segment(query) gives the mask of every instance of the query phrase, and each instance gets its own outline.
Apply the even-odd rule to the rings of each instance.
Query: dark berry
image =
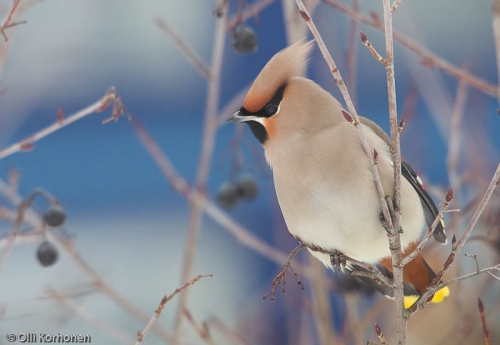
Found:
[[[254,30],[247,26],[243,25],[237,25],[234,29],[232,36],[232,44],[235,51],[240,54],[247,54],[254,53],[258,48],[258,41],[257,36]]]
[[[43,267],[47,267],[53,265],[57,260],[58,256],[58,252],[55,246],[48,241],[43,241],[38,248],[37,252],[37,256],[38,260]]]
[[[44,215],[43,217],[45,221],[49,226],[56,227],[60,226],[64,223],[66,219],[66,215],[64,210],[61,206],[55,205],[57,206],[52,206]]]
[[[220,186],[217,195],[217,202],[222,208],[227,209],[232,209],[237,205],[238,201],[238,187],[234,183],[230,182],[226,182]]]
[[[255,199],[257,197],[259,190],[256,180],[252,177],[250,176],[246,176],[241,178],[237,181],[238,195],[240,198],[246,201],[251,201]]]

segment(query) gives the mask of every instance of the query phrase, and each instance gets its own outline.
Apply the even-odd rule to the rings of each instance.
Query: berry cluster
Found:
[[[43,267],[47,267],[53,265],[57,261],[58,257],[58,251],[56,247],[49,241],[45,240],[39,246],[37,250],[37,257],[39,262]],[[66,215],[64,210],[60,205],[55,205],[50,208],[43,216],[45,223],[49,226],[54,227],[58,227],[63,225],[66,219]]]
[[[252,201],[257,197],[258,193],[258,186],[256,180],[251,176],[245,176],[234,182],[226,182],[221,185],[218,190],[217,195],[217,201],[218,205],[227,210],[232,209],[238,204],[239,200],[247,201]]]

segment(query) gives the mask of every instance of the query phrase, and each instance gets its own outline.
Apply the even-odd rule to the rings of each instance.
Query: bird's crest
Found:
[[[305,70],[314,41],[306,41],[303,39],[298,42],[286,48],[274,55],[271,59],[265,66],[259,74],[250,89],[243,103],[244,108],[251,112],[256,112],[263,108],[268,101],[272,98],[278,88],[287,82],[291,77],[298,76],[302,76],[305,72]]]

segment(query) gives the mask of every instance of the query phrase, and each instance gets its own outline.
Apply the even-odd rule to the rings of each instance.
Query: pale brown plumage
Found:
[[[371,169],[371,164],[362,147],[355,127],[344,119],[341,106],[335,98],[312,81],[300,76],[304,71],[313,42],[301,41],[276,54],[266,65],[255,80],[243,103],[243,107],[227,121],[234,122],[247,122],[255,135],[264,146],[266,158],[272,169],[278,200],[290,233],[303,243],[332,252],[336,250],[358,260],[373,263],[382,262],[385,266],[390,253],[386,232],[380,221],[381,208]],[[404,248],[418,240],[425,224],[422,194],[417,192],[414,181],[403,179],[401,184],[402,240]],[[392,160],[389,151],[389,139],[383,130],[370,120],[362,118],[361,125],[371,149],[379,152],[378,169],[386,195],[393,196],[394,185]],[[405,281],[414,286],[420,294],[434,276],[420,255],[405,274]],[[327,266],[331,267],[330,256],[316,251],[310,252]]]

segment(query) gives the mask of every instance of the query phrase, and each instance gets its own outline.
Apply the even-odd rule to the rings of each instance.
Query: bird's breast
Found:
[[[338,250],[349,256],[361,261],[374,262],[390,254],[386,232],[380,221],[380,202],[375,187],[371,164],[358,141],[348,137],[349,133],[341,131],[327,131],[307,140],[290,143],[279,152],[275,152],[269,157],[266,147],[266,156],[272,167],[277,197],[289,231],[294,236],[304,242],[330,251]],[[392,170],[385,143],[379,142],[375,138],[372,142],[379,153],[379,170],[385,174],[390,185]],[[416,222],[405,223],[409,229],[406,243],[417,238],[422,228],[422,216],[417,213]],[[418,197],[403,202],[414,204],[418,201]],[[411,214],[406,218],[403,213],[403,226],[405,219],[411,219]],[[348,142],[352,145],[338,145]]]

